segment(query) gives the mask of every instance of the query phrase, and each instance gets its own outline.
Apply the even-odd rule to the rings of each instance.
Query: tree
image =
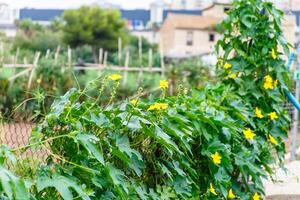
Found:
[[[45,31],[45,28],[41,25],[37,23],[34,23],[32,20],[28,19],[24,19],[26,20],[18,21],[17,22],[17,26],[19,30],[23,32],[26,36],[32,38],[30,37],[34,37],[36,32],[40,32]]]
[[[65,11],[63,17],[65,24],[63,30],[64,34],[63,38],[64,42],[73,47],[77,47],[87,45],[91,45],[93,53],[93,57],[96,63],[98,60],[98,49],[102,48],[108,51],[115,51],[118,47],[118,38],[121,37],[124,43],[126,40],[126,34],[125,21],[121,19],[120,13],[116,10],[103,10],[99,7],[90,7],[84,6],[76,10],[69,10]]]

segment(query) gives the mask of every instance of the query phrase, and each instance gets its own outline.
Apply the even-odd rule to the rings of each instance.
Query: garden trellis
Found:
[[[121,66],[122,55],[121,53],[122,49],[121,46],[122,44],[121,39],[119,39],[118,58],[120,64],[119,66],[113,65],[108,65],[107,60],[108,56],[108,52],[103,50],[102,47],[99,51],[98,63],[73,63],[72,58],[72,49],[68,46],[67,54],[67,58],[66,62],[60,64],[63,73],[66,68],[79,71],[85,70],[90,71],[104,71],[106,70],[118,73],[123,73],[123,83],[125,86],[127,82],[128,72],[139,73],[138,82],[140,82],[143,78],[143,73],[160,73],[163,77],[165,74],[165,65],[163,59],[163,51],[160,47],[161,65],[157,67],[152,66],[153,60],[153,50],[149,48],[148,57],[148,66],[142,66],[141,61],[139,67],[129,67],[129,63],[131,59],[129,51],[126,51],[125,57],[125,61],[123,66]],[[38,63],[41,56],[41,52],[36,52],[33,63],[32,64],[22,63],[17,63],[18,52],[13,58],[14,63],[2,64],[2,68],[11,69],[14,71],[13,75],[8,79],[13,83],[16,78],[26,75],[29,75],[28,85],[28,89],[30,88],[33,75],[35,70],[38,66]],[[59,56],[61,49],[59,45],[55,51],[54,58],[54,64],[58,63]],[[142,53],[141,55],[142,47],[142,43],[140,38],[139,40],[139,59],[142,60]],[[50,50],[47,50],[45,56],[47,60],[50,56]],[[15,73],[16,69],[24,69],[20,73]]]

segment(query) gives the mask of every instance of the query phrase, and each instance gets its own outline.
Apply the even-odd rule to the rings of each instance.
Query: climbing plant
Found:
[[[281,107],[285,100],[283,91],[289,80],[284,64],[282,51],[288,53],[289,46],[283,39],[280,24],[283,13],[275,8],[272,3],[256,0],[240,0],[235,2],[221,26],[225,37],[218,42],[217,49],[219,53],[218,70],[219,82],[213,85],[208,85],[202,90],[182,88],[177,96],[165,96],[169,85],[168,80],[163,80],[156,84],[161,88],[161,98],[150,98],[146,100],[139,98],[132,99],[119,103],[113,103],[122,77],[117,74],[106,76],[91,82],[84,90],[72,89],[53,103],[49,112],[33,132],[30,145],[12,150],[2,147],[1,152],[1,166],[0,170],[1,194],[3,198],[16,199],[21,195],[25,199],[158,199],[201,199],[205,200],[232,199],[260,200],[264,198],[263,179],[273,175],[273,166],[284,163],[284,138],[286,138],[289,125],[288,113]],[[34,176],[29,178],[19,178],[3,167],[6,159],[14,160],[12,153],[22,151],[34,147],[44,147],[49,155],[46,164],[41,165]],[[99,102],[105,86],[111,87],[111,95],[108,103]],[[82,98],[88,91],[97,87],[99,98]]]

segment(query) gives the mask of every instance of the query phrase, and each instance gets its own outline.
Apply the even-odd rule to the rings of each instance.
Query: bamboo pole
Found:
[[[54,60],[55,58],[55,66],[57,64],[60,51],[60,46],[59,44],[56,50],[55,56]]]
[[[162,73],[161,71],[161,76],[164,77],[165,75],[165,67],[164,58],[163,43],[161,39],[160,43],[159,47],[160,45],[160,57],[161,69]]]
[[[23,70],[23,71],[18,73],[14,75],[8,79],[11,83],[12,82],[17,78],[24,75],[29,73],[31,70],[31,68],[30,68]]]
[[[72,48],[71,50],[70,46],[68,46],[68,66],[70,70],[72,67]]]
[[[16,55],[14,57],[14,61],[13,62],[14,66],[17,64],[18,60],[18,58],[20,49],[18,46],[16,53]],[[13,78],[16,74],[16,68],[15,66],[13,69]],[[12,86],[14,82],[15,79],[12,79],[10,82],[10,86]]]
[[[122,39],[120,36],[118,39],[118,61],[119,65],[121,65],[122,59]]]
[[[31,69],[30,75],[27,88],[28,88],[28,90],[31,88],[33,76],[39,60],[40,56],[40,52],[37,52],[35,58],[33,66]]]
[[[138,45],[139,59],[139,63],[141,67],[142,65],[142,38],[143,37],[139,36],[138,41]]]
[[[123,85],[125,86],[127,84],[128,76],[129,59],[130,59],[130,53],[127,49],[126,53],[125,62],[123,77]]]
[[[153,60],[152,62],[153,56],[153,52],[152,48],[150,48],[148,54],[148,67],[151,72],[152,67],[153,63],[152,65]]]
[[[100,67],[103,63],[103,48],[100,48],[99,51],[99,61]]]
[[[46,53],[45,58],[48,59],[50,55],[50,49],[47,49]]]
[[[107,61],[108,53],[109,52],[105,51],[104,56],[104,63],[103,64],[105,69],[107,66]]]
[[[0,58],[0,63],[4,63],[4,45],[2,41],[1,40],[0,47],[0,53],[1,57]]]

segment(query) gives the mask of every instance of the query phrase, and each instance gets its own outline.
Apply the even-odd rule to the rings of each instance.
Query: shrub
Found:
[[[24,199],[29,199],[29,189],[37,199],[61,198],[66,199],[80,198],[85,199],[223,199],[261,199],[264,195],[262,180],[273,175],[273,166],[284,163],[284,143],[289,125],[288,114],[281,106],[285,99],[283,91],[289,79],[282,60],[277,49],[280,46],[287,50],[287,44],[279,39],[282,33],[279,28],[282,13],[274,8],[272,4],[261,0],[241,0],[234,3],[234,8],[229,13],[229,18],[222,24],[228,30],[223,41],[219,41],[219,47],[223,49],[218,65],[221,81],[202,90],[181,90],[177,96],[166,96],[167,82],[161,81],[162,94],[160,98],[153,98],[149,100],[135,99],[118,104],[113,104],[120,82],[120,75],[109,76],[99,81],[93,82],[84,90],[72,89],[54,102],[48,114],[32,133],[31,145],[21,148],[22,150],[34,146],[44,146],[48,151],[49,157],[46,164],[39,169],[36,176],[26,189],[23,179],[18,178],[2,167],[0,171],[6,175],[0,182],[7,187],[3,187],[3,196],[10,198],[23,193]],[[100,105],[103,89],[107,84],[112,90],[109,103]],[[97,99],[89,98],[82,100],[87,91],[95,88],[99,91]],[[8,149],[2,147],[2,160],[11,157]],[[11,185],[7,186],[5,180],[10,180]],[[8,190],[15,187],[21,190]]]

